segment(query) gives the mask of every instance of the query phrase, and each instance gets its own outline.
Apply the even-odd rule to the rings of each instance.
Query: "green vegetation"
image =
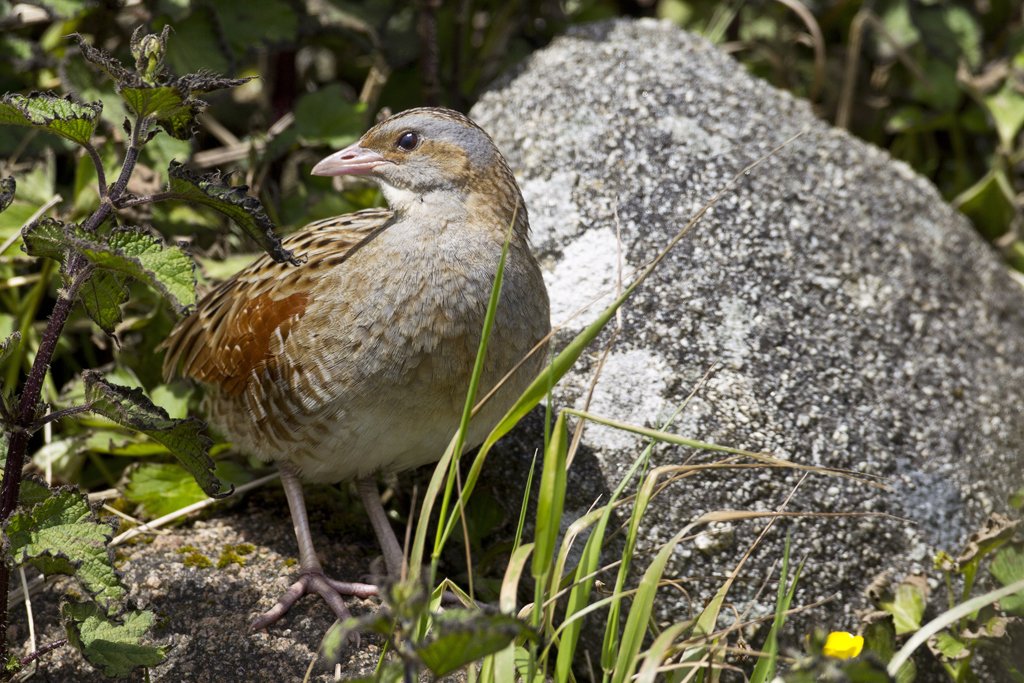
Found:
[[[704,35],[732,53],[756,74],[811,100],[820,116],[885,149],[933,181],[946,198],[971,218],[978,231],[1000,249],[1014,268],[1024,271],[1024,227],[1019,197],[1024,188],[1024,176],[1020,171],[1024,148],[1020,134],[1024,121],[1024,21],[1017,0],[929,2],[916,0],[883,0],[879,2],[803,3],[794,0],[771,3],[726,2],[716,3],[661,0],[657,13]]]
[[[228,276],[261,249],[280,261],[291,259],[276,237],[308,222],[377,203],[376,190],[336,187],[305,172],[322,153],[353,141],[382,110],[438,103],[465,109],[492,80],[570,24],[638,10],[633,4],[607,1],[512,3],[323,2],[314,13],[293,2],[155,0],[125,8],[74,0],[43,0],[38,6],[0,12],[0,171],[0,360],[6,464],[0,509],[7,542],[0,586],[19,565],[76,579],[60,612],[68,637],[18,658],[19,643],[1,642],[10,675],[26,674],[33,661],[61,647],[76,646],[97,669],[114,678],[159,663],[166,654],[149,633],[155,615],[134,609],[111,564],[115,520],[99,515],[81,491],[117,488],[118,508],[152,520],[252,480],[255,469],[197,421],[198,389],[161,380],[159,344],[205,283]],[[513,547],[459,585],[438,579],[444,550],[489,526],[473,492],[492,445],[545,399],[657,263],[653,262],[593,324],[558,353],[457,478],[460,445],[454,441],[435,471],[415,519],[413,555],[430,558],[421,575],[391,587],[380,611],[331,629],[321,647],[322,657],[333,661],[352,629],[378,633],[389,645],[374,680],[392,681],[424,670],[441,676],[471,663],[471,681],[573,681],[588,665],[601,681],[714,681],[738,666],[763,683],[786,671],[786,680],[887,680],[910,681],[915,665],[900,663],[900,643],[921,635],[952,681],[971,681],[978,657],[997,658],[1010,617],[1021,616],[1024,564],[1018,521],[1000,519],[957,558],[941,557],[934,571],[947,583],[950,610],[925,624],[926,591],[917,580],[878,588],[879,615],[863,627],[864,653],[848,661],[826,656],[826,633],[812,635],[802,655],[785,629],[801,566],[783,555],[774,616],[761,632],[753,658],[736,655],[741,631],[755,622],[721,626],[730,588],[744,566],[741,560],[697,618],[657,629],[651,617],[668,558],[682,537],[723,516],[696,518],[642,568],[633,566],[641,517],[665,480],[696,473],[688,467],[649,467],[659,443],[707,451],[715,468],[755,463],[768,469],[792,464],[673,435],[671,419],[657,430],[612,423],[647,438],[647,447],[607,500],[564,528],[565,468],[578,445],[568,420],[609,423],[597,415],[549,406],[536,506],[523,506]],[[1024,115],[1024,24],[1009,0],[981,3],[856,2],[808,7],[797,2],[713,4],[663,0],[646,8],[706,34],[762,76],[809,98],[823,116],[905,159],[939,186],[1018,269],[1024,269],[1019,203]],[[185,565],[200,568],[244,565],[255,548],[243,543],[225,548],[216,562],[192,547],[178,549]],[[606,622],[599,658],[585,665],[580,638],[587,614]],[[462,597],[465,607],[437,611],[445,591]],[[769,513],[736,518],[763,521],[766,534],[776,519]],[[620,549],[614,561],[602,553],[614,535]],[[6,592],[0,603],[0,639],[9,609]],[[476,405],[475,386],[468,387],[466,414]],[[496,602],[497,610],[479,609],[472,598]],[[616,512],[629,520],[622,530],[613,525]]]

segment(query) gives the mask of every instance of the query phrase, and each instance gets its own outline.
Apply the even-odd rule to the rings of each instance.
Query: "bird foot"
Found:
[[[252,622],[251,630],[261,630],[281,619],[302,596],[312,593],[319,594],[328,604],[338,620],[343,620],[351,616],[343,598],[347,596],[366,598],[378,595],[380,591],[377,585],[366,583],[336,581],[325,576],[320,569],[303,571],[296,582],[292,584],[272,608]]]

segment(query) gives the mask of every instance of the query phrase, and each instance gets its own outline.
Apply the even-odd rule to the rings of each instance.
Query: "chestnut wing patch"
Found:
[[[345,260],[387,227],[393,214],[387,210],[372,209],[314,223],[286,239],[283,245],[307,261],[298,267],[274,263],[264,256],[212,291],[200,301],[195,312],[176,326],[162,346],[167,349],[163,371],[167,378],[180,374],[220,388],[226,395],[242,395],[252,378],[263,368],[274,363],[285,342],[314,299],[314,292],[325,268],[343,267]]]
[[[210,357],[207,362],[194,365],[189,374],[202,382],[219,385],[222,391],[229,395],[238,395],[242,393],[253,372],[271,360],[271,343],[278,334],[281,338],[275,346],[280,348],[288,337],[294,324],[302,317],[310,300],[309,293],[297,292],[282,299],[274,299],[268,291],[243,303],[238,310],[214,336]]]

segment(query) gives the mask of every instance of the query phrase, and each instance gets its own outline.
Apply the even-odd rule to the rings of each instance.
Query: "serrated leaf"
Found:
[[[274,226],[258,199],[246,194],[247,186],[235,187],[227,185],[217,173],[200,176],[191,172],[176,161],[169,166],[168,173],[170,179],[169,188],[176,198],[201,204],[214,209],[228,217],[253,239],[277,262],[289,262],[295,265],[300,263],[291,252],[283,248],[280,239],[274,234]]]
[[[130,474],[124,495],[127,500],[140,506],[146,518],[160,517],[207,498],[190,473],[177,464],[169,463],[146,463],[141,465]],[[240,484],[252,479],[247,470],[239,464],[228,461],[217,462],[215,474],[219,479],[235,484]]]
[[[99,102],[87,103],[76,102],[69,97],[62,98],[50,93],[33,93],[28,96],[14,93],[0,97],[0,124],[28,126],[41,128],[82,145],[88,144],[95,130],[103,105]]]
[[[155,87],[143,86],[136,87],[125,87],[120,90],[121,95],[132,110],[140,117],[155,115],[159,118],[173,116],[177,111],[185,106],[185,97],[175,88],[171,86],[159,86]]]
[[[357,617],[350,617],[341,621],[335,621],[325,634],[318,649],[320,654],[328,664],[333,665],[340,662],[352,635],[360,633],[374,633],[386,637],[394,631],[395,625],[395,618],[385,603],[380,609]]]
[[[94,599],[110,613],[117,612],[118,603],[127,593],[115,573],[107,544],[113,535],[111,525],[97,522],[84,494],[74,489],[57,489],[47,498],[31,508],[15,512],[8,521],[4,530],[10,544],[9,555],[14,564],[30,563],[46,575],[59,574],[75,576]]]
[[[468,664],[505,648],[521,636],[530,636],[534,634],[525,623],[514,617],[502,614],[483,614],[475,610],[453,609],[434,617],[433,635],[427,643],[413,647],[417,654],[434,675],[440,677],[457,670]]]
[[[125,678],[138,667],[152,667],[164,661],[166,655],[163,648],[143,643],[143,639],[156,620],[152,611],[132,611],[124,614],[121,623],[108,618],[92,603],[65,602],[61,606],[61,612],[71,643],[80,650],[89,663],[98,668],[108,677]]]
[[[174,80],[176,85],[190,94],[199,93],[206,93],[221,89],[237,87],[251,81],[254,77],[234,78],[222,76],[207,70],[200,70],[196,72],[186,74]]]
[[[970,651],[965,644],[957,639],[947,631],[941,631],[928,640],[928,646],[932,653],[948,660],[952,660],[961,659],[969,655]]]
[[[121,322],[122,316],[121,305],[127,301],[129,294],[125,283],[126,277],[116,273],[97,269],[79,289],[79,298],[87,314],[107,335],[113,335],[117,324]]]
[[[189,140],[195,131],[196,118],[205,106],[203,101],[182,94],[177,87],[166,86],[148,87],[144,86],[120,88],[120,93],[130,108],[140,116],[154,116],[165,131],[174,138],[180,140]]]
[[[996,551],[1010,540],[1021,525],[1022,521],[999,513],[991,513],[980,529],[971,534],[966,543],[963,550],[956,559],[957,571],[963,574],[971,571],[976,568],[986,556]]]
[[[893,599],[879,602],[880,608],[892,615],[897,636],[917,631],[920,627],[926,604],[925,584],[910,580],[916,577],[910,577],[897,587]]]
[[[103,69],[119,86],[142,85],[141,79],[132,71],[128,69],[116,58],[104,50],[94,47],[88,43],[82,35],[77,33],[73,33],[67,36],[76,42],[85,60]]]
[[[50,497],[54,490],[41,479],[31,474],[24,474],[19,490],[19,505],[25,508],[29,508],[42,502]]]
[[[193,134],[197,116],[207,104],[193,95],[239,85],[250,80],[226,78],[203,71],[173,79],[164,67],[170,26],[166,26],[160,34],[145,34],[140,26],[132,35],[130,46],[135,62],[135,70],[128,69],[117,59],[103,50],[90,46],[78,33],[71,36],[78,44],[85,59],[106,71],[116,83],[118,92],[131,110],[140,118],[152,116],[167,133],[178,140],[188,140]]]
[[[0,213],[6,210],[14,200],[16,188],[16,180],[12,177],[9,177],[0,179]]]
[[[244,84],[250,78],[236,79],[223,77],[203,71],[176,78],[163,85],[141,85],[121,87],[119,92],[130,108],[140,116],[154,116],[166,132],[178,140],[188,140],[193,135],[198,114],[206,107],[206,102],[195,97],[195,93],[203,93]]]
[[[192,258],[178,247],[164,245],[162,240],[139,228],[123,227],[112,230],[105,244],[78,231],[69,243],[94,266],[134,278],[148,284],[164,296],[179,313],[183,313],[196,302],[194,264]]]
[[[204,425],[194,418],[172,420],[163,409],[153,404],[142,391],[112,384],[95,371],[86,371],[82,375],[86,391],[86,399],[91,405],[92,411],[116,422],[121,425],[143,433],[166,447],[173,453],[180,463],[194,478],[207,495],[216,498],[226,497],[234,491],[233,485],[226,490],[214,473],[214,464],[208,453],[211,441],[204,433]]]
[[[18,331],[14,331],[1,342],[0,343],[0,365],[17,349],[21,339],[21,333]]]
[[[24,251],[31,256],[39,258],[48,258],[63,263],[67,248],[67,239],[68,226],[60,221],[49,217],[45,217],[25,227],[22,233]]]

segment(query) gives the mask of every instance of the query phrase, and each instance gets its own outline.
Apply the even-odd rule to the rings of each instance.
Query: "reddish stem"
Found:
[[[64,268],[71,281],[67,287],[61,290],[52,311],[21,393],[13,425],[7,425],[9,436],[8,452],[0,492],[0,526],[6,523],[17,505],[25,460],[32,428],[35,422],[43,384],[55,350],[80,288],[91,275],[92,267],[82,256],[70,254]],[[100,207],[81,224],[83,229],[90,232],[97,230],[107,219],[126,188],[139,156],[142,129],[146,126],[144,120],[136,120],[119,177],[101,198]],[[6,563],[0,560],[0,654],[6,657],[8,650],[6,637],[8,618],[8,590],[10,571]]]

